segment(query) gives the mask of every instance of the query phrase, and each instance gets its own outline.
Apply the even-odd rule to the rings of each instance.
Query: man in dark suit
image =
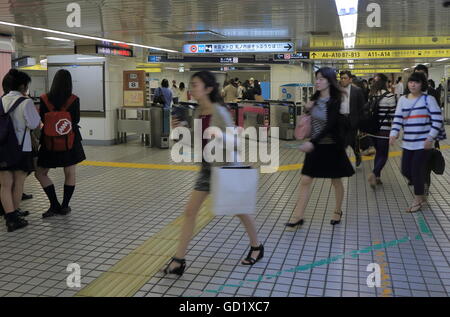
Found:
[[[363,91],[359,88],[352,85],[352,75],[350,71],[340,71],[340,84],[342,88],[346,94],[344,94],[344,99],[341,106],[341,114],[345,115],[349,118],[351,129],[348,136],[347,145],[351,146],[354,152],[356,160],[356,166],[358,167],[361,163],[361,157],[358,139],[358,128],[360,117],[361,112],[365,102]]]

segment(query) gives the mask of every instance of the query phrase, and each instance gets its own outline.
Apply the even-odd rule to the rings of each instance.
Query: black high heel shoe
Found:
[[[332,220],[331,219],[330,224],[334,226],[335,225],[339,224],[341,222],[341,218],[340,219],[338,220]],[[343,213],[342,211],[340,212],[335,212],[335,214],[340,215],[340,218],[341,216],[342,218]]]
[[[287,227],[294,228],[294,227],[303,225],[304,221],[304,219],[299,220],[298,222],[294,223],[286,223],[285,226]]]
[[[244,259],[244,261],[240,262],[244,265],[253,265],[263,258],[264,254],[264,248],[262,244],[258,247],[251,247],[249,252],[247,258]],[[256,259],[255,259],[252,257],[251,256],[254,251],[260,251]],[[248,262],[243,262],[246,261]]]
[[[168,265],[163,271],[166,274],[175,274],[179,276],[182,276],[184,272],[186,267],[186,263],[185,259],[180,259],[173,257]],[[175,262],[181,265],[173,269],[170,269],[170,265],[174,262]]]

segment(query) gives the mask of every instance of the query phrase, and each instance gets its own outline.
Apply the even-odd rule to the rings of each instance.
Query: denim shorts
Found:
[[[194,188],[196,191],[209,192],[210,190],[211,169],[211,165],[207,163],[203,162],[195,184]]]

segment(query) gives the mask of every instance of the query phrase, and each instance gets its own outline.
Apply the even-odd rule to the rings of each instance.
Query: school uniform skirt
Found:
[[[336,144],[318,144],[312,152],[306,154],[302,171],[302,174],[314,178],[326,178],[333,179],[338,178],[351,177],[355,172],[351,163],[346,153],[345,148]]]
[[[29,174],[35,170],[35,168],[33,160],[34,155],[33,152],[22,152],[22,155],[20,160],[13,166],[5,168],[0,167],[0,171],[21,171],[25,172]]]

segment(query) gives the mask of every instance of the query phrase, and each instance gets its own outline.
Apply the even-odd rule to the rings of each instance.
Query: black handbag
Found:
[[[438,146],[439,147],[431,150],[430,149],[430,154],[429,165],[430,169],[436,174],[439,175],[443,175],[445,170],[445,160],[441,152],[438,148],[440,147]]]

